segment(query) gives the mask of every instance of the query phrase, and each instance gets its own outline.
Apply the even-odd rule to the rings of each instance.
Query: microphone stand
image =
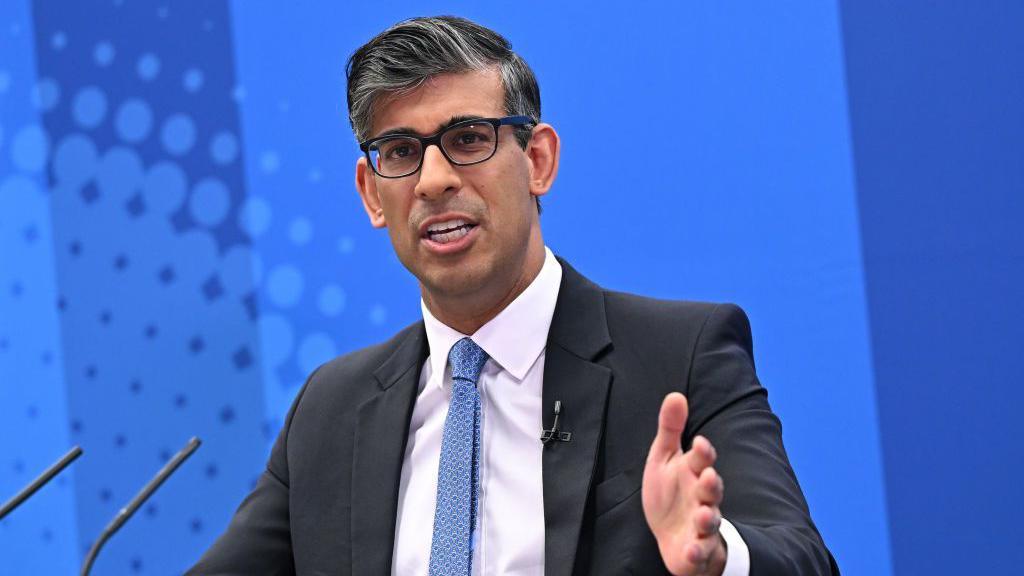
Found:
[[[162,484],[199,446],[201,442],[197,437],[193,437],[188,442],[185,447],[176,454],[158,473],[130,502],[127,506],[121,509],[110,523],[103,531],[88,552],[81,571],[81,576],[88,576],[101,548],[113,535]]]
[[[8,514],[31,496],[44,485],[82,454],[82,450],[79,446],[75,446],[27,486],[20,492],[0,507],[0,520]]]

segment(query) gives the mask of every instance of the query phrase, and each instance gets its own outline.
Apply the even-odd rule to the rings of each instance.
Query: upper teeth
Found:
[[[457,219],[448,221],[435,223],[428,226],[427,231],[432,233],[444,230],[448,230],[460,227],[468,224],[468,222],[462,219]]]

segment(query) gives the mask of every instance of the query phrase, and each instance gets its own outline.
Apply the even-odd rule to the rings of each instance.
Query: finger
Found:
[[[660,410],[658,432],[652,444],[648,459],[662,462],[667,461],[681,451],[681,437],[686,421],[688,413],[688,407],[686,397],[676,391],[667,395]]]
[[[717,535],[710,537],[705,537],[691,542],[687,546],[685,558],[693,566],[693,570],[687,573],[703,574],[707,569],[710,561],[714,553],[719,537]]]
[[[724,494],[724,483],[714,468],[709,466],[702,471],[698,479],[696,487],[696,498],[699,503],[716,506],[720,504]]]
[[[710,554],[700,542],[692,542],[687,547],[686,559],[697,569],[700,570],[705,566],[710,556]]]
[[[684,558],[690,566],[685,568],[681,573],[692,574],[704,574],[708,570],[709,564],[715,553],[716,549],[719,544],[721,537],[716,534],[711,536],[700,538],[689,543],[686,547]]]
[[[704,469],[714,464],[716,457],[716,453],[714,448],[708,440],[702,436],[697,436],[692,443],[691,448],[686,454],[686,462],[691,471],[696,475],[701,474]]]
[[[700,538],[705,538],[713,535],[717,535],[721,524],[721,517],[720,513],[716,507],[704,506],[700,506],[694,513],[693,517],[695,530]]]

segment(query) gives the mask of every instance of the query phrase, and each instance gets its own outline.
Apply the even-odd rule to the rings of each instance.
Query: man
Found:
[[[680,574],[827,574],[839,572],[813,524],[782,445],[780,428],[754,372],[750,331],[745,315],[736,306],[654,300],[602,290],[550,253],[541,237],[539,197],[549,192],[558,170],[560,139],[552,126],[540,122],[539,88],[530,69],[497,33],[460,18],[419,18],[397,24],[356,51],[348,67],[349,116],[365,155],[356,162],[356,185],[372,226],[387,229],[398,258],[420,282],[423,318],[384,343],[332,360],[312,374],[292,407],[264,474],[225,532],[191,572],[195,574]]]

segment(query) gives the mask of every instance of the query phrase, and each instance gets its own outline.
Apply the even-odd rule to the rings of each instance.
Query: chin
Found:
[[[481,259],[479,254],[473,259],[460,259],[447,265],[442,263],[432,262],[420,269],[421,274],[415,274],[421,283],[430,293],[440,297],[448,298],[469,296],[497,282],[500,271],[494,264],[486,259]]]
[[[421,283],[433,294],[446,297],[453,297],[466,296],[478,291],[487,284],[486,275],[477,270],[468,269],[464,267],[455,267],[445,270],[431,270],[421,278]]]

